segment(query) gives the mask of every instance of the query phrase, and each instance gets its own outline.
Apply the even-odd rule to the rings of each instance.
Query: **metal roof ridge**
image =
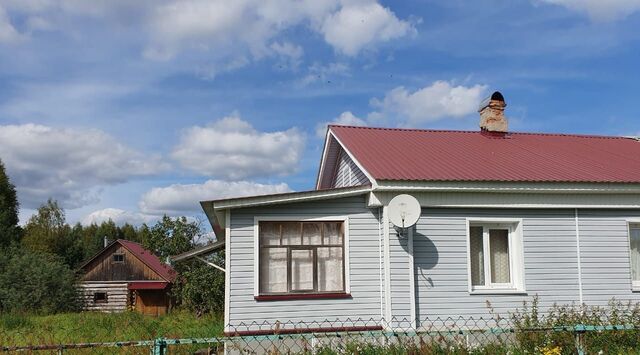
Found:
[[[363,126],[341,125],[331,124],[327,126],[334,128],[361,129],[372,130],[389,131],[412,132],[452,133],[477,134],[482,134],[482,131],[441,129],[417,128],[382,127]],[[640,137],[617,136],[611,135],[582,134],[570,133],[539,132],[531,132],[511,131],[509,132],[505,132],[506,135],[521,135],[544,136],[558,136],[582,138],[620,139],[631,139],[640,140]]]

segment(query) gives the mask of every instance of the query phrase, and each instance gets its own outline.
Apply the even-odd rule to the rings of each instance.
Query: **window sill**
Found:
[[[255,301],[274,301],[297,300],[320,299],[341,299],[352,298],[351,294],[345,293],[319,293],[315,294],[294,294],[272,295],[262,295],[254,296]]]
[[[472,295],[499,295],[503,294],[518,295],[527,295],[527,292],[523,290],[515,289],[477,289],[469,292],[471,296]]]

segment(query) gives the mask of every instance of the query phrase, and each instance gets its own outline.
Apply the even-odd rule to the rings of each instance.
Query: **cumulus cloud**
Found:
[[[209,180],[202,184],[176,184],[166,187],[154,188],[144,194],[139,204],[140,210],[146,214],[159,214],[178,215],[186,213],[202,212],[198,201],[226,198],[269,194],[289,192],[291,190],[286,183],[274,184],[263,184],[245,181],[231,182],[216,180]]]
[[[97,190],[101,186],[123,183],[133,177],[153,175],[169,168],[156,156],[147,156],[119,142],[101,130],[65,129],[33,124],[23,125],[0,125],[0,155],[14,184],[17,188],[21,204],[24,208],[35,208],[51,197],[57,199],[67,208],[75,208],[97,201]]]
[[[379,110],[370,116],[377,117],[391,115],[404,117],[407,124],[418,124],[436,121],[448,117],[462,117],[476,111],[480,102],[485,94],[487,86],[483,85],[465,86],[460,85],[456,86],[450,82],[444,81],[436,81],[431,85],[412,92],[403,87],[398,87],[391,90],[381,99],[375,99],[371,101],[372,106]]]
[[[327,126],[331,124],[334,125],[362,126],[367,126],[367,122],[364,120],[355,116],[349,111],[345,111],[333,120],[328,122],[323,122],[319,123],[316,127],[316,135],[320,138],[324,138],[326,134]]]
[[[191,0],[187,1],[169,1],[153,10],[148,21],[148,30],[152,41],[145,52],[148,57],[163,60],[170,59],[183,49],[192,48],[208,51],[217,55],[237,55],[238,51],[249,53],[255,58],[261,58],[273,51],[278,52],[272,45],[277,37],[285,31],[296,26],[306,26],[310,29],[323,35],[325,41],[338,51],[351,56],[356,55],[362,49],[403,36],[415,30],[409,22],[398,19],[391,10],[380,5],[374,0],[366,0],[357,2],[341,0],[310,0],[294,2],[282,0],[252,0],[231,2],[220,0]]]
[[[238,115],[234,114],[214,122],[206,126],[195,126],[185,129],[178,144],[172,152],[172,157],[185,168],[200,174],[226,180],[240,180],[253,177],[282,176],[295,172],[302,155],[305,142],[305,135],[295,127],[285,131],[269,132],[261,132],[257,130],[249,123],[241,119]]]
[[[98,210],[91,213],[84,217],[81,222],[84,225],[89,225],[93,223],[98,224],[111,220],[117,225],[123,225],[127,223],[134,225],[140,225],[144,223],[148,223],[158,219],[156,216],[146,215],[141,213],[128,211],[115,208],[106,208],[104,209]]]
[[[596,21],[612,21],[621,19],[639,10],[640,10],[640,0],[539,0],[545,3],[553,4],[563,6],[571,10],[586,14],[592,19]]]
[[[358,3],[346,5],[336,12],[328,16],[325,20],[321,28],[325,41],[331,45],[337,50],[349,56],[355,56],[363,49],[376,42],[385,42],[402,37],[416,31],[409,22],[398,19],[390,9],[384,7],[377,3],[371,3]]]

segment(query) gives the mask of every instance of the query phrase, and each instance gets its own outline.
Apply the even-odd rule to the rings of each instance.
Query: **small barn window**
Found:
[[[124,254],[113,254],[113,262],[116,263],[124,263]]]
[[[106,303],[107,301],[107,293],[105,292],[95,292],[94,295],[94,303]]]
[[[344,230],[343,221],[294,222],[288,221],[261,221],[258,226],[259,248],[259,291],[260,295],[345,293]]]

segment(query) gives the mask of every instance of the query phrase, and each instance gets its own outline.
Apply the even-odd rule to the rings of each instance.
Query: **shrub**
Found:
[[[0,312],[7,313],[52,313],[78,310],[77,292],[75,285],[76,279],[74,273],[58,258],[50,255],[30,252],[19,249],[12,249],[0,253]]]

